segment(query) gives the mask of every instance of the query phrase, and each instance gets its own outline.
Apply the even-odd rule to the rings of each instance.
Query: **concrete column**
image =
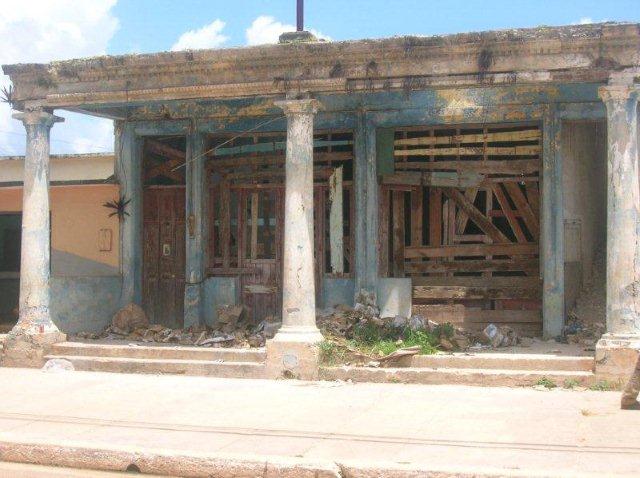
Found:
[[[544,116],[543,131],[543,137],[544,141],[542,183],[540,254],[543,283],[543,337],[552,338],[561,335],[564,324],[565,309],[564,298],[564,219],[562,173],[561,140],[561,122],[557,116],[554,107],[550,107]]]
[[[602,375],[624,379],[631,369],[640,345],[640,246],[639,242],[640,198],[638,160],[638,126],[637,121],[638,89],[631,85],[611,84],[600,88],[599,93],[605,104],[607,112],[608,166],[607,252],[606,320],[607,332],[598,343],[596,351],[597,372]]]
[[[27,139],[24,172],[22,223],[21,256],[19,307],[19,320],[5,340],[3,362],[3,366],[25,366],[38,367],[43,364],[43,356],[48,345],[65,339],[65,335],[60,332],[52,320],[50,310],[50,220],[49,193],[49,166],[50,130],[54,123],[64,120],[41,109],[14,114],[13,117],[22,121],[26,129]]]
[[[136,136],[134,123],[116,122],[115,135],[116,174],[120,187],[120,195],[125,200],[130,200],[126,210],[128,214],[120,225],[121,265],[122,280],[121,307],[133,302],[141,306],[142,300],[142,232],[143,228],[142,203],[142,140]]]
[[[355,199],[357,211],[364,211],[364,214],[357,214],[355,220],[355,264],[356,296],[363,289],[371,293],[376,293],[378,277],[378,187],[376,165],[376,125],[366,119],[366,112],[361,112],[358,117],[358,121],[354,139],[355,143]]]
[[[267,345],[267,373],[273,376],[286,376],[311,379],[317,378],[317,345],[323,338],[316,325],[315,312],[314,243],[313,206],[313,120],[318,108],[318,101],[311,99],[277,101],[275,104],[285,112],[288,123],[287,128],[284,248],[283,269],[282,328]]]
[[[205,179],[204,135],[193,128],[187,137],[186,168],[186,263],[184,302],[184,328],[203,324],[203,283],[205,275],[205,249],[206,219],[205,208],[206,204]]]

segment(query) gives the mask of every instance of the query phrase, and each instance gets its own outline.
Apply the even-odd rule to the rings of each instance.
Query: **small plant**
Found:
[[[127,205],[131,202],[131,199],[126,199],[123,195],[118,198],[103,204],[104,207],[115,210],[108,216],[111,217],[117,215],[120,221],[122,221],[125,215],[130,217],[130,215],[126,210]]]
[[[548,389],[552,389],[557,387],[557,385],[553,381],[546,377],[543,377],[537,381],[536,384],[538,386],[542,386]]]
[[[567,379],[564,381],[563,388],[568,389],[572,389],[578,386],[579,386],[579,382],[577,380],[573,379]]]
[[[0,102],[8,104],[9,106],[13,108],[14,102],[13,92],[13,88],[12,85],[7,86],[9,87],[3,86],[0,90]]]
[[[600,380],[589,387],[590,390],[595,391],[610,391],[615,389],[616,387],[611,383],[605,380]]]
[[[320,343],[319,347],[320,357],[320,363],[326,365],[334,365],[341,362],[344,357],[344,350],[337,344],[329,340],[325,340]]]

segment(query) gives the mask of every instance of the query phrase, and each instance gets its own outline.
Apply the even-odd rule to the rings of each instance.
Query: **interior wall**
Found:
[[[603,253],[606,242],[606,123],[602,121],[565,121],[562,125],[562,146],[564,202],[565,282],[565,306],[568,311],[572,309],[581,290],[589,287],[598,271],[594,269],[594,263],[604,264],[596,256],[599,249]]]

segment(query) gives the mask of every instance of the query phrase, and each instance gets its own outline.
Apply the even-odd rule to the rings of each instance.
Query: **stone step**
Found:
[[[589,356],[562,356],[543,354],[486,353],[476,354],[455,353],[451,354],[417,355],[403,359],[399,365],[417,368],[432,368],[437,369],[444,368],[469,369],[523,370],[550,371],[576,371],[593,372],[595,364],[594,358]]]
[[[204,347],[174,346],[132,345],[128,343],[112,344],[77,342],[64,342],[52,345],[50,353],[54,355],[126,358],[186,360],[236,362],[242,362],[261,363],[265,361],[265,349],[215,348]]]
[[[340,367],[320,367],[320,378],[324,380],[351,380],[355,382],[398,383],[457,385],[496,386],[534,386],[543,378],[554,382],[557,386],[561,387],[568,381],[575,385],[588,386],[595,382],[595,376],[592,372],[582,371],[515,370],[511,370],[456,368],[447,368],[433,369],[417,367],[379,368],[344,366]]]
[[[64,359],[70,361],[74,366],[75,370],[124,373],[167,374],[173,374],[199,376],[209,376],[223,378],[264,378],[265,370],[265,364],[253,362],[216,362],[204,360],[163,359],[116,357],[107,357],[64,355],[56,355],[52,354],[45,356],[45,359]]]

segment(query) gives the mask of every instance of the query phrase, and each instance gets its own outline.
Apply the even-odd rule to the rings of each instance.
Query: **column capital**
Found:
[[[275,101],[274,105],[282,109],[287,116],[306,114],[316,114],[320,106],[320,102],[315,99],[306,98],[304,99],[290,99]]]
[[[638,99],[638,93],[639,89],[637,85],[629,84],[610,84],[599,87],[598,92],[600,97],[604,102],[613,101],[626,101],[630,99]]]
[[[29,110],[22,112],[16,112],[12,114],[12,118],[22,121],[25,126],[32,125],[41,125],[51,128],[55,122],[64,122],[64,118],[55,115],[42,109],[38,108],[39,109]]]

